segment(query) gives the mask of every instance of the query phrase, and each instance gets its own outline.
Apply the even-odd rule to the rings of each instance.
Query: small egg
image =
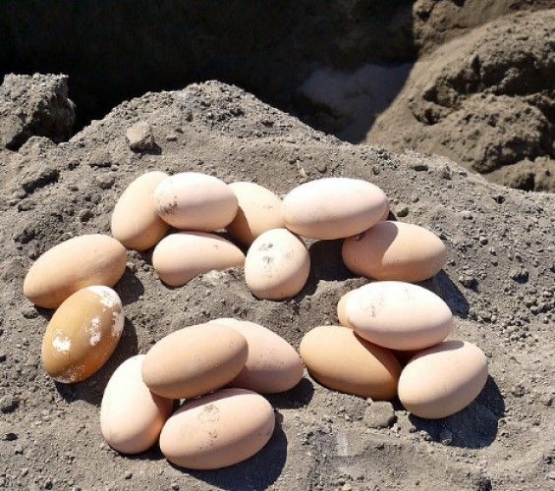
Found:
[[[220,390],[214,393],[186,403],[170,417],[163,428],[160,438],[160,449],[168,461],[179,467],[202,470],[217,469],[233,465],[246,460],[261,450],[269,442],[275,427],[275,417],[273,409],[269,402],[259,394],[243,389],[234,388]]]
[[[309,277],[310,269],[310,256],[307,248],[301,239],[285,229],[273,229],[262,234],[253,242],[247,253],[245,264],[245,276],[246,284],[254,295],[261,299],[279,300],[295,296],[301,291]]]
[[[348,300],[356,290],[352,290],[344,294],[340,299],[337,305],[337,314],[340,325],[347,327],[352,329],[353,328],[347,316],[345,309]]]
[[[106,442],[117,451],[126,454],[135,454],[143,452],[152,447],[157,441],[163,426],[172,411],[174,401],[152,394],[142,379],[142,367],[145,355],[137,355],[128,359],[120,365],[112,375],[105,389],[101,403],[100,418],[101,432]]]
[[[47,308],[56,308],[73,293],[89,285],[103,285],[111,287],[117,283],[124,273],[127,261],[126,249],[118,240],[105,235],[94,234],[79,236],[58,244],[41,255],[30,268],[25,278],[23,288],[25,296],[36,305]]]
[[[348,269],[355,274],[379,280],[393,280],[411,282],[417,282],[430,278],[440,271],[446,263],[447,257],[446,247],[440,239],[433,233],[419,226],[406,223],[389,221],[382,221],[363,233],[345,240],[342,249],[343,260]]]
[[[207,393],[222,387],[230,382],[239,374],[245,365],[248,355],[248,345],[244,337],[236,330],[226,326],[207,323],[184,328],[167,335],[150,348],[143,363],[143,381],[153,393],[170,399],[193,398]]]
[[[399,398],[404,407],[413,414],[422,418],[435,419],[449,416],[465,408],[479,395],[486,383],[488,375],[487,359],[482,351],[475,345],[464,341],[450,340],[418,353],[404,368],[399,381]]]
[[[83,381],[98,371],[107,361],[117,346],[123,330],[124,318],[121,301],[116,292],[107,286],[95,285],[81,289],[66,299],[55,312],[48,325],[42,342],[42,363],[46,372],[58,382],[71,383]]]
[[[153,267],[162,281],[170,286],[183,286],[196,276],[212,270],[221,270],[231,267],[243,266],[246,257],[241,250],[229,241],[216,235],[202,232],[179,232],[166,237],[159,242],[153,251],[152,260]]]
[[[111,220],[111,234],[128,249],[143,251],[155,246],[169,230],[169,225],[160,218],[155,209],[153,194],[158,184],[169,176],[165,172],[154,171],[143,174],[129,184],[120,197],[115,206]]]
[[[387,400],[394,398],[396,394],[398,378],[401,372],[401,368],[396,358],[388,349],[377,346],[357,336],[352,329],[342,326],[332,326],[318,326],[305,334],[300,345],[300,354],[312,377],[326,387],[345,393],[376,399]]]
[[[228,185],[216,177],[196,172],[183,172],[164,179],[157,187],[154,192],[155,209],[161,218],[176,229],[209,232],[215,231],[228,225],[234,218],[238,209],[237,197]]]

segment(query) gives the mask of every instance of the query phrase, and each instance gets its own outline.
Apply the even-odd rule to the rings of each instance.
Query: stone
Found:
[[[127,129],[126,135],[129,147],[132,151],[139,152],[151,150],[154,148],[154,139],[152,131],[152,128],[148,122],[144,121],[140,121]]]
[[[390,402],[384,401],[380,401],[374,402],[366,409],[363,419],[365,424],[371,428],[388,428],[395,420],[395,414],[393,406]]]

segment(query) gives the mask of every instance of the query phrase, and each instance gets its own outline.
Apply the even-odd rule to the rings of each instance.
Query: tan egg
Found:
[[[110,446],[119,452],[126,454],[136,454],[146,451],[157,442],[162,428],[172,411],[174,401],[152,394],[142,379],[142,367],[145,355],[137,355],[128,359],[120,365],[112,375],[104,391],[100,412],[100,424],[103,437]]]
[[[229,186],[219,179],[209,175],[193,172],[184,172],[168,177],[159,184],[154,193],[155,208],[162,219],[177,229],[202,231],[207,232],[215,231],[228,225],[236,215],[238,208],[237,198]]]
[[[115,206],[111,220],[111,231],[113,236],[127,248],[142,251],[149,249],[157,244],[168,231],[169,225],[159,217],[154,205],[153,193],[160,182],[168,177],[167,173],[156,171],[143,174],[129,184],[120,197]]]
[[[180,286],[184,285],[196,276],[212,270],[221,270],[231,267],[243,266],[246,257],[241,250],[229,241],[216,235],[200,232],[179,232],[168,236],[161,240],[153,251],[152,262],[154,268],[162,281],[170,286]]]
[[[337,314],[340,325],[347,327],[352,329],[352,325],[351,325],[346,313],[345,308],[346,304],[348,300],[356,290],[352,290],[344,294],[340,299],[337,305]]]
[[[285,229],[273,229],[262,234],[253,242],[247,253],[245,264],[245,278],[247,286],[256,297],[263,299],[279,300],[295,296],[302,290],[308,278],[310,271],[310,256],[307,248],[301,239]]]
[[[385,206],[382,214],[378,221],[384,221],[388,220],[390,212],[390,209],[389,202],[386,202],[386,206]]]
[[[283,199],[283,214],[286,228],[297,234],[307,237],[326,240],[344,238],[360,233],[371,227],[382,218],[388,205],[387,197],[381,189],[373,184],[364,180],[347,178],[324,178],[303,184],[294,189]]]
[[[143,364],[143,380],[152,392],[161,396],[172,399],[191,398],[205,394],[222,387],[227,384],[239,374],[245,365],[248,354],[248,345],[244,337],[231,327],[206,323],[181,329],[168,335],[156,343],[148,352]]]
[[[236,388],[220,390],[214,393],[186,403],[169,418],[162,431],[160,438],[160,449],[168,461],[179,467],[202,470],[217,469],[233,465],[246,460],[261,450],[271,438],[275,425],[275,416],[272,406],[264,397],[251,391]]]
[[[248,345],[248,357],[244,368],[229,384],[229,386],[247,389],[260,393],[277,393],[289,390],[296,386],[302,378],[303,372],[303,363],[297,351],[286,341],[277,334],[266,328],[256,323],[228,318],[221,318],[209,322],[228,326],[236,330],[245,337]]]
[[[111,287],[117,283],[124,273],[127,261],[126,250],[121,243],[109,236],[97,234],[80,236],[70,239],[55,246],[40,256],[30,268],[25,278],[23,288],[25,296],[36,305],[47,308],[56,308],[73,293],[89,285],[103,285]]]
[[[95,285],[80,290],[69,297],[59,306],[48,324],[42,343],[42,363],[46,372],[58,382],[71,383],[83,381],[98,371],[107,361],[117,346],[123,330],[124,318],[121,301],[116,292],[107,286]]]
[[[401,370],[399,363],[391,351],[373,344],[357,336],[352,329],[341,326],[319,326],[308,332],[304,337],[300,345],[300,354],[312,377],[326,387],[345,393],[382,400],[388,400],[396,397],[397,383]]]
[[[484,354],[477,346],[464,341],[450,340],[418,353],[404,368],[399,381],[399,398],[404,407],[416,416],[429,419],[435,419],[449,416],[461,410],[467,406],[479,395],[486,383],[488,375],[487,359]]]
[[[440,271],[446,263],[447,257],[446,247],[440,239],[433,233],[419,226],[402,222],[384,221],[378,223],[362,234],[346,239],[343,245],[342,252],[343,260],[348,269],[354,273],[363,276],[380,280],[392,280],[412,282],[417,282],[430,278]]]
[[[238,211],[234,219],[226,228],[230,237],[244,245],[248,246],[260,235],[264,232],[272,229],[284,227],[282,212],[282,203],[280,198],[269,190],[257,184],[250,182],[236,182],[229,185],[237,197],[239,206]]]
[[[452,331],[453,316],[449,307],[439,296],[424,288],[410,283],[394,281],[379,281],[363,286],[357,290],[347,299],[345,307],[345,313],[349,323],[359,336],[375,344],[395,350],[421,350],[437,344],[444,340]]]

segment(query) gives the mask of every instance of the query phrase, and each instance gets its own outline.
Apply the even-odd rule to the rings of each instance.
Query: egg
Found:
[[[51,308],[56,308],[73,293],[89,285],[103,285],[111,287],[117,283],[124,273],[127,261],[126,249],[118,240],[105,235],[93,234],[79,236],[58,244],[41,255],[30,268],[25,278],[23,287],[24,295],[32,302],[40,307]]]
[[[214,393],[186,403],[169,418],[162,431],[160,438],[160,449],[168,461],[179,467],[202,470],[217,469],[233,465],[246,460],[261,450],[269,442],[275,427],[275,417],[273,409],[269,402],[259,394],[243,389],[234,388],[220,390]]]
[[[202,232],[179,232],[166,237],[159,242],[153,251],[152,260],[153,267],[162,281],[170,286],[180,286],[184,285],[197,275],[213,270],[222,270],[230,267],[243,266],[246,257],[239,248],[229,241],[216,235]]]
[[[388,349],[377,346],[357,336],[353,330],[347,327],[330,325],[317,327],[306,333],[300,345],[300,354],[311,376],[318,382],[327,387],[341,392],[375,399],[386,400],[392,399],[396,395],[397,383],[401,370],[400,364],[392,353]]]
[[[215,231],[228,225],[234,218],[238,209],[237,197],[228,185],[216,177],[196,172],[183,172],[164,179],[156,188],[154,192],[154,199],[156,211],[162,219],[175,228],[183,230],[191,230],[208,232]]]
[[[292,297],[300,292],[308,279],[310,268],[310,256],[307,248],[301,239],[285,229],[274,229],[261,234],[250,246],[245,261],[245,278],[247,286],[256,297],[263,299],[279,300]]]
[[[153,393],[170,399],[193,398],[220,388],[227,384],[239,374],[245,365],[248,355],[247,341],[238,331],[227,326],[207,323],[184,328],[167,335],[150,348],[143,363],[143,381]]]
[[[248,357],[244,368],[228,385],[232,387],[238,387],[251,390],[260,393],[277,393],[289,390],[299,383],[303,375],[303,363],[298,353],[288,342],[272,331],[254,322],[242,321],[230,318],[221,318],[209,322],[231,327],[245,337],[248,345]]]
[[[167,178],[168,174],[157,171],[151,171],[140,176],[129,184],[120,197],[115,206],[111,220],[111,231],[113,236],[127,248],[142,251],[152,248],[162,239],[169,229],[169,225],[159,217],[154,205],[154,191],[160,182]]]
[[[253,182],[236,182],[229,185],[229,186],[235,194],[238,200],[238,211],[234,219],[226,228],[227,231],[231,238],[248,247],[260,234],[271,229],[284,227],[282,212],[282,203],[280,198],[269,190]]]
[[[340,325],[346,327],[353,328],[347,316],[345,309],[347,301],[356,290],[352,290],[344,294],[340,299],[337,305],[337,314]]]
[[[417,282],[430,278],[440,271],[445,265],[447,258],[446,248],[442,241],[433,233],[419,226],[402,222],[382,221],[363,233],[345,240],[342,249],[343,260],[348,269],[355,274],[379,280],[393,280],[411,282]]]
[[[158,440],[162,428],[172,411],[174,401],[152,394],[142,379],[142,367],[145,355],[136,355],[123,362],[112,375],[104,391],[100,412],[100,425],[102,434],[106,442],[117,451],[126,454],[135,454],[143,452],[152,447]]]
[[[471,343],[457,340],[450,340],[418,353],[404,368],[399,381],[399,398],[404,407],[413,414],[422,418],[435,419],[449,416],[465,408],[479,395],[486,383],[488,375],[488,367],[487,360],[483,352],[478,347]]]
[[[375,344],[395,350],[418,350],[430,347],[441,342],[451,333],[453,322],[453,315],[448,305],[438,296],[432,292],[420,286],[410,283],[394,281],[379,281],[361,287],[353,292],[348,298],[345,305],[345,314],[349,323],[359,336]]]
[[[123,330],[124,318],[121,300],[115,291],[108,287],[100,285],[93,285],[80,290],[67,298],[58,308],[51,319],[44,334],[42,346],[42,363],[45,370],[55,381],[66,383],[82,382],[98,371],[107,361],[117,346]]]
[[[286,228],[295,233],[309,238],[329,240],[349,237],[362,232],[371,227],[382,218],[388,205],[387,197],[381,189],[373,184],[364,180],[347,178],[325,178],[301,184],[287,194],[283,202],[283,215]]]

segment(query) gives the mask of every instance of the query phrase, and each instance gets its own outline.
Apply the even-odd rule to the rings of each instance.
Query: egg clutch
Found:
[[[122,278],[127,262],[127,249],[142,251],[154,248],[151,262],[162,283],[178,288],[204,272],[243,266],[246,285],[256,298],[276,301],[291,298],[301,293],[310,275],[311,259],[304,240],[343,240],[342,260],[351,273],[375,280],[344,295],[339,301],[334,325],[316,326],[304,335],[298,352],[286,340],[261,325],[244,320],[225,318],[179,329],[156,342],[147,353],[131,357],[117,368],[106,386],[100,410],[101,431],[108,444],[123,454],[136,454],[147,450],[158,442],[165,457],[176,466],[193,469],[214,469],[236,464],[256,454],[271,439],[275,424],[274,410],[263,395],[290,390],[301,381],[305,366],[312,378],[327,388],[367,398],[389,400],[397,397],[408,411],[422,418],[443,418],[459,411],[471,403],[482,390],[488,377],[487,360],[480,348],[465,341],[447,340],[453,329],[453,315],[448,305],[436,294],[414,283],[430,278],[444,267],[448,255],[444,244],[434,233],[415,225],[390,220],[387,195],[371,182],[348,178],[326,178],[304,183],[281,199],[271,191],[253,182],[226,183],[213,176],[192,172],[169,175],[156,171],[143,174],[128,185],[116,204],[111,219],[111,236],[98,234],[82,235],[68,240],[43,253],[29,269],[23,284],[24,295],[37,306],[56,310],[45,331],[42,347],[42,365],[55,381],[75,384],[92,376],[106,363],[118,344],[125,323],[122,302],[112,287]]]

